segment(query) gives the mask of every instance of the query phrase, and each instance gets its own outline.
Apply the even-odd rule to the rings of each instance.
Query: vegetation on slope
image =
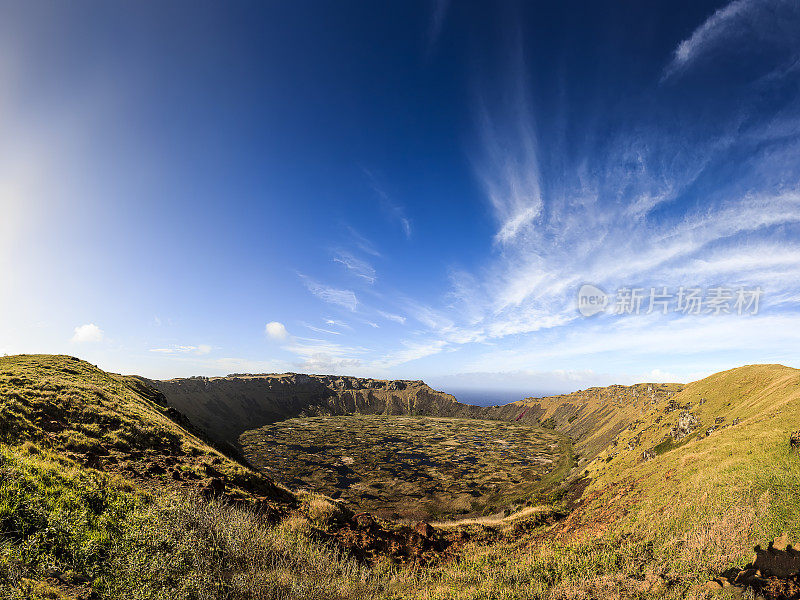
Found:
[[[427,572],[424,598],[658,598],[711,597],[704,583],[731,567],[742,567],[753,559],[753,549],[787,531],[789,539],[800,540],[800,505],[796,500],[800,482],[800,454],[789,445],[790,433],[800,429],[800,371],[777,365],[755,365],[724,372],[686,386],[681,392],[651,404],[623,434],[585,470],[591,481],[578,505],[565,518],[522,535],[511,525],[491,544],[477,543],[464,550],[464,561]]]
[[[185,429],[180,415],[166,407],[160,395],[139,380],[105,373],[83,361],[64,356],[19,356],[0,358],[0,597],[7,598],[330,598],[372,597],[386,586],[381,570],[370,570],[320,538],[321,530],[305,517],[301,500],[260,474],[231,460]]]
[[[684,388],[683,384],[667,383],[642,383],[629,386],[614,385],[601,388],[595,387],[566,394],[539,398],[530,398],[497,409],[505,415],[511,408],[524,414],[519,422],[540,422],[564,434],[572,440],[581,465],[587,464],[610,445],[617,436],[633,424],[641,421],[646,412],[652,405],[667,401]]]
[[[569,440],[554,431],[511,422],[427,417],[353,415],[345,416],[293,418],[246,432],[240,438],[244,453],[251,463],[293,488],[306,487],[345,500],[352,506],[386,517],[420,520],[445,519],[468,515],[485,515],[517,509],[558,484],[572,465]]]
[[[296,517],[273,527],[253,510],[179,494],[147,494],[116,478],[81,467],[29,444],[24,449],[2,448],[0,460],[0,597],[10,599],[85,598],[169,600],[212,599],[319,599],[372,598],[390,588],[390,571],[367,567],[327,545],[312,541],[308,522]]]
[[[136,379],[107,373],[83,361],[67,356],[30,355],[0,358],[0,443],[13,444],[32,441],[88,467],[118,473],[147,485],[192,489],[211,495],[222,493],[233,500],[266,504],[290,502],[293,496],[266,477],[246,468],[214,449],[186,429],[181,414],[167,407],[162,396]]]
[[[508,517],[424,526],[415,532],[348,511],[337,502],[315,494],[293,495],[208,446],[140,380],[107,374],[69,357],[10,357],[0,363],[0,598],[413,598],[428,599],[631,598],[708,597],[704,582],[731,566],[742,566],[751,559],[752,548],[786,531],[792,540],[800,538],[800,505],[795,501],[800,482],[800,456],[789,444],[789,433],[800,429],[800,371],[773,364],[737,368],[647,399],[618,419],[597,420],[605,433],[616,431],[608,448],[579,470],[584,478],[567,486],[545,506],[531,507]],[[600,408],[575,406],[572,412],[551,410],[555,428],[570,427]],[[205,493],[215,478],[224,481],[220,493]]]

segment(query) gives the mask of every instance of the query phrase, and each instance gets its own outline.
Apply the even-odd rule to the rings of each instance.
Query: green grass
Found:
[[[112,448],[110,437],[150,457],[179,450],[180,470],[192,470],[190,446],[204,459],[216,456],[232,480],[259,477],[230,461],[168,419],[158,401],[129,381],[65,357],[18,357],[0,360],[0,556],[0,598],[67,598],[91,587],[101,598],[137,599],[376,598],[463,599],[671,598],[704,597],[698,586],[725,569],[749,562],[755,544],[764,544],[786,530],[793,541],[800,540],[800,454],[788,446],[789,433],[800,429],[800,371],[775,365],[758,365],[724,372],[687,386],[681,392],[641,396],[633,424],[615,436],[618,442],[585,467],[591,482],[578,507],[556,523],[541,517],[566,511],[559,493],[545,499],[553,505],[526,518],[470,525],[471,539],[454,560],[437,561],[424,570],[379,561],[370,567],[346,557],[325,541],[325,534],[341,517],[341,506],[317,494],[300,494],[298,509],[274,526],[251,509],[198,499],[190,490],[139,484],[84,466],[80,449],[97,444]],[[669,435],[682,410],[689,410],[698,420],[697,432],[675,443]],[[554,483],[569,475],[572,459],[551,473]],[[704,432],[722,416],[725,422],[708,437]],[[56,570],[64,581],[46,580]],[[653,459],[642,460],[642,451],[653,451]],[[639,444],[627,450],[634,437]]]
[[[214,469],[226,476],[228,496],[242,500],[270,498],[280,502],[291,502],[291,494],[275,486],[272,481],[216,450],[173,419],[162,397],[135,377],[126,377],[107,373],[90,364],[68,356],[23,355],[0,358],[0,443],[15,444],[33,441],[48,449],[86,462],[93,456],[110,457],[100,461],[104,470],[114,470],[122,474],[132,470],[143,473],[156,462],[160,467],[171,466],[186,472],[193,471],[201,476],[194,481],[201,488],[205,464],[213,463]]]
[[[313,531],[307,521],[296,517],[274,527],[253,511],[179,495],[149,496],[120,481],[77,467],[48,454],[31,454],[6,446],[0,449],[0,572],[0,598],[38,597],[34,590],[54,572],[59,572],[64,583],[52,586],[51,590],[90,587],[102,598],[148,600],[218,598],[237,599],[316,599],[373,598],[380,594],[391,596],[392,568],[366,568],[312,537]]]

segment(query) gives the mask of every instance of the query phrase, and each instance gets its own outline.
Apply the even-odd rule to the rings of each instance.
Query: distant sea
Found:
[[[482,406],[487,406],[500,405],[521,400],[528,397],[539,397],[555,394],[551,391],[545,391],[529,390],[525,391],[505,390],[493,390],[461,389],[448,387],[444,388],[434,386],[434,388],[453,395],[460,403]]]

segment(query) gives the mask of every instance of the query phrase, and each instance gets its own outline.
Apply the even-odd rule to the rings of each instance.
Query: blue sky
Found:
[[[800,4],[786,0],[659,2],[472,3],[420,2],[163,3],[3,2],[0,15],[0,353],[54,352],[78,355],[110,370],[159,377],[293,371],[423,379],[439,387],[558,392],[614,382],[689,380],[739,364],[778,362],[800,367],[800,36]],[[613,295],[621,288],[762,289],[758,314],[604,313],[586,319],[577,312],[577,290],[588,282]]]

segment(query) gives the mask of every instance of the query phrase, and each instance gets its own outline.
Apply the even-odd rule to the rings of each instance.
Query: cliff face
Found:
[[[164,394],[168,403],[189,418],[193,425],[202,429],[215,441],[237,445],[240,433],[290,417],[354,414],[416,415],[473,418],[493,418],[489,409],[459,403],[452,395],[433,390],[422,381],[390,381],[334,376],[315,376],[299,374],[282,374],[278,375],[235,375],[226,377],[178,379],[146,382]]]
[[[590,389],[557,396],[533,398],[500,406],[482,407],[460,403],[452,395],[434,390],[421,381],[390,381],[341,376],[290,374],[249,375],[245,374],[211,378],[200,377],[146,382],[164,394],[168,403],[186,416],[193,425],[203,430],[214,441],[238,446],[239,435],[247,431],[291,417],[356,414],[413,415],[515,421],[525,424],[542,424],[568,436],[581,457],[581,463],[586,463],[611,444],[625,430],[635,424],[648,406],[671,396],[683,388],[678,384],[641,384]]]

